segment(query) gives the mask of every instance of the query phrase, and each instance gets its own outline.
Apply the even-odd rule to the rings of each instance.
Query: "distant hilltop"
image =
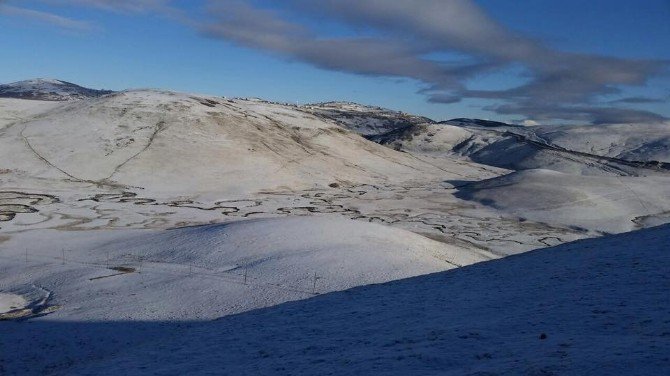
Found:
[[[13,98],[52,101],[64,101],[93,98],[112,93],[114,91],[106,90],[98,90],[87,88],[65,81],[54,79],[38,78],[0,85],[0,98]]]

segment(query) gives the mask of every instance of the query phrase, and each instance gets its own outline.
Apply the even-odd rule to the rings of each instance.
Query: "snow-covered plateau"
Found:
[[[670,123],[590,126],[522,126],[472,119],[436,122],[421,116],[347,102],[298,105],[146,89],[115,92],[89,89],[59,80],[36,79],[0,86],[0,375],[85,374],[325,374],[584,375],[670,374],[670,157]]]

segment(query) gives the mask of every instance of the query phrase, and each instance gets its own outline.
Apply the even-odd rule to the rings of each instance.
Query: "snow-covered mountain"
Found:
[[[69,82],[53,79],[40,79],[34,79],[21,81],[0,85],[0,98],[13,98],[28,99],[48,101],[63,101],[93,98],[112,93],[112,91],[106,90],[98,90],[86,88]]]
[[[305,106],[153,90],[129,90],[62,101],[0,98],[0,321],[0,365],[0,374],[202,373],[283,374],[453,373],[458,374],[572,374],[621,370],[607,366],[623,360],[643,374],[667,374],[666,323],[657,318],[667,316],[666,279],[668,226],[611,238],[610,234],[670,223],[670,175],[665,157],[668,133],[664,125],[587,127],[523,127],[482,120],[456,119],[446,123],[383,109],[341,102]],[[556,248],[491,262],[495,259],[561,244]],[[45,91],[27,89],[22,95],[35,99]],[[599,235],[603,238],[577,243],[570,242]],[[435,274],[386,284],[389,280]]]

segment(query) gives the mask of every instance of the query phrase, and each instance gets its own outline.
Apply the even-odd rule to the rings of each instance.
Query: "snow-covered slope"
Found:
[[[11,98],[28,99],[48,101],[66,101],[97,97],[111,93],[113,91],[105,90],[98,90],[86,88],[69,82],[53,79],[45,79],[39,78],[0,85],[0,98]]]
[[[373,374],[398,375],[420,374],[489,375],[661,375],[670,373],[670,321],[670,302],[668,298],[670,258],[670,226],[572,243],[459,269],[379,285],[367,286],[227,317],[212,322],[128,321],[95,322],[39,320],[5,323],[2,340],[8,351],[2,351],[5,371],[10,374],[38,374],[47,371],[63,374],[244,374],[303,375],[326,374],[350,375]]]
[[[491,259],[490,254],[438,242],[401,229],[346,219],[339,216],[297,216],[293,217],[240,221],[232,223],[190,227],[168,230],[131,230],[70,232],[46,230],[17,235],[0,244],[0,285],[4,294],[23,296],[29,305],[36,298],[24,292],[37,290],[49,292],[48,305],[58,309],[42,319],[91,321],[128,319],[137,320],[186,320],[209,319],[333,291],[439,271]]]
[[[570,150],[633,161],[654,161],[670,163],[670,122],[663,123],[631,124],[614,124],[594,126],[547,126],[539,127],[535,133],[537,137],[547,142]]]
[[[393,130],[405,128],[416,124],[431,123],[432,119],[378,107],[369,106],[348,102],[326,102],[301,106],[301,109],[317,116],[332,120],[346,128],[365,136],[373,136],[386,133]]]
[[[3,129],[15,123],[21,122],[33,118],[63,104],[55,101],[48,101],[28,100],[4,98],[0,98],[0,133],[0,138],[3,133]]]
[[[387,145],[395,149],[421,154],[465,157],[473,161],[493,166],[515,170],[536,169],[548,169],[575,174],[596,175],[637,175],[652,174],[660,170],[670,170],[670,164],[665,162],[670,152],[670,125],[665,123],[651,124],[583,126],[544,126],[524,127],[474,119],[455,119],[446,122],[414,125],[372,137],[374,141]]]
[[[524,170],[507,175],[462,186],[457,196],[465,199],[474,200],[494,207],[515,217],[565,226],[575,226],[607,232],[620,232],[629,231],[635,228],[653,226],[670,221],[670,176],[636,177],[602,176],[585,176],[562,173],[550,170]]]

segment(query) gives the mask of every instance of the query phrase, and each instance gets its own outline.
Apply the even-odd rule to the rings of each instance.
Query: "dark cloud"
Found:
[[[557,119],[563,119],[580,122],[590,122],[594,124],[629,123],[642,123],[657,122],[667,120],[666,118],[658,114],[648,111],[623,108],[597,106],[561,105],[552,104],[546,105],[533,103],[529,104],[508,104],[486,107],[485,109],[496,113],[508,115],[523,114],[534,121],[538,123],[548,122]]]
[[[288,0],[280,10],[328,18],[353,26],[360,30],[374,30],[368,35],[345,39],[324,38],[300,25],[289,22],[277,11],[255,8],[246,1],[210,1],[212,18],[200,30],[209,36],[224,39],[244,46],[266,50],[287,58],[309,63],[322,68],[367,75],[405,77],[423,82],[427,88],[420,90],[433,103],[453,103],[465,98],[482,98],[498,100],[503,103],[490,109],[500,114],[519,114],[534,120],[575,120],[599,122],[616,114],[626,119],[663,119],[658,115],[642,111],[599,107],[599,96],[621,93],[621,86],[644,85],[649,78],[667,71],[668,61],[626,59],[556,51],[535,40],[513,32],[494,20],[471,0],[319,0]],[[514,64],[526,67],[530,79],[523,85],[511,89],[490,91],[466,89],[466,81],[485,73],[500,72]],[[463,60],[441,61],[426,58],[430,53],[455,52],[468,58]],[[584,105],[594,106],[590,112]]]
[[[634,97],[627,97],[615,100],[608,102],[614,104],[618,103],[631,104],[637,104],[658,103],[662,103],[667,101],[668,99],[655,98],[636,96]]]

